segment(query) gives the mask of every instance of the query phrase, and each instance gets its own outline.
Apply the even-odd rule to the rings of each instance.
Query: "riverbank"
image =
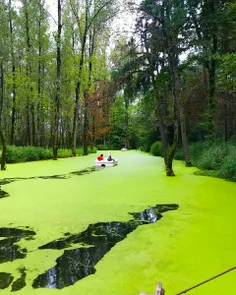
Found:
[[[22,147],[18,146],[9,146],[7,147],[6,156],[6,162],[7,164],[18,163],[36,161],[53,159],[53,153],[52,149],[43,148],[39,147],[27,146]],[[67,158],[72,157],[72,150],[70,149],[58,149],[58,158]],[[78,156],[82,156],[83,154],[83,148],[82,147],[76,149],[76,155]],[[90,148],[90,146],[88,149],[88,153],[96,153],[97,151],[96,147]],[[1,158],[1,150],[0,152],[0,160]]]
[[[119,160],[118,166],[105,169],[88,174],[62,179],[32,179],[16,181],[1,187],[11,195],[1,200],[0,227],[23,227],[28,226],[37,233],[34,240],[18,242],[22,247],[28,250],[27,258],[0,264],[0,272],[11,272],[15,277],[20,276],[16,268],[27,267],[27,286],[17,293],[21,295],[36,294],[45,295],[52,294],[73,295],[77,294],[92,295],[136,295],[142,292],[153,293],[157,282],[162,281],[168,295],[174,294],[235,265],[236,255],[235,219],[236,197],[236,184],[219,179],[194,175],[196,168],[185,168],[183,162],[174,161],[175,178],[166,178],[164,171],[163,159],[134,151],[127,152],[112,152],[112,156]],[[55,265],[55,259],[62,254],[64,250],[38,250],[38,247],[63,236],[67,233],[76,234],[86,229],[90,223],[118,221],[123,222],[130,220],[129,212],[140,212],[149,206],[175,203],[179,205],[179,210],[164,213],[162,219],[156,223],[139,227],[111,249],[97,265],[95,274],[88,276],[63,290],[51,289],[33,289],[31,285],[36,276]],[[61,159],[57,161],[35,162],[11,165],[11,169],[1,172],[0,176],[7,178],[60,175],[83,169],[94,165],[94,154],[87,157]],[[232,272],[191,292],[191,294],[209,295],[234,294],[236,290],[235,282],[236,273]],[[10,288],[4,290],[4,294],[10,294]]]

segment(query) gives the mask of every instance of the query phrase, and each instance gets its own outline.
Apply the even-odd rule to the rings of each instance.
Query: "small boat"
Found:
[[[103,160],[98,161],[100,160],[96,160],[95,162],[95,166],[104,167],[109,167],[114,166],[118,164],[118,160],[114,159],[111,160],[113,161],[108,161],[107,158]]]

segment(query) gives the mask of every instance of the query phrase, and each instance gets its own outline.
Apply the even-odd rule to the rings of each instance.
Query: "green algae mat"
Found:
[[[185,168],[182,162],[174,162],[176,177],[167,178],[164,173],[163,159],[154,157],[135,151],[111,153],[119,162],[117,166],[95,171],[93,167],[96,155],[52,161],[47,161],[8,165],[7,171],[0,172],[1,189],[0,194],[1,211],[0,224],[0,294],[9,294],[13,291],[20,295],[43,294],[118,295],[137,295],[141,292],[154,293],[156,283],[161,281],[166,291],[166,295],[173,295],[236,265],[236,184],[213,178],[194,175],[195,168]],[[186,294],[217,295],[236,295],[236,271],[233,271]]]

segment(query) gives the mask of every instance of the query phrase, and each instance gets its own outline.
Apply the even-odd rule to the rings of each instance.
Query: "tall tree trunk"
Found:
[[[83,137],[83,155],[88,155],[88,134],[89,128],[88,111],[88,98],[89,94],[87,89],[84,94],[84,109],[85,107],[84,114],[84,120]]]
[[[41,84],[42,66],[42,56],[41,58],[42,53],[41,28],[41,21],[42,7],[41,0],[39,0],[39,9],[40,13],[38,23],[38,90],[37,88],[38,93],[37,112],[37,146],[40,146],[40,138],[42,137],[40,125],[40,117],[41,99]]]
[[[85,108],[84,121],[83,140],[83,153],[84,155],[88,155],[88,148],[89,142],[88,138],[89,124],[89,109],[88,111],[89,105],[88,101],[89,97],[89,93],[91,89],[92,81],[92,76],[93,64],[92,59],[94,54],[95,38],[95,29],[94,27],[90,30],[89,39],[89,71],[88,84],[88,88],[85,92],[84,98],[85,100],[84,106]]]
[[[57,72],[56,91],[55,104],[54,125],[52,137],[53,155],[53,159],[57,161],[58,142],[58,138],[59,118],[60,105],[61,77],[61,34],[62,28],[61,9],[61,0],[58,0],[58,25],[57,44]]]
[[[35,124],[34,121],[34,105],[30,100],[30,95],[33,95],[33,89],[31,85],[28,85],[27,94],[27,128],[28,144],[32,146],[34,145]],[[26,73],[28,80],[29,84],[32,76],[32,71],[30,58],[31,52],[31,42],[29,30],[29,13],[28,6],[29,4],[27,0],[22,1],[24,5],[25,23],[26,33],[27,49],[27,54],[28,52],[27,60]]]
[[[15,135],[15,131],[16,113],[16,68],[15,63],[14,44],[13,32],[12,13],[11,0],[9,0],[9,20],[10,34],[11,52],[12,73],[12,105],[11,124],[10,144],[13,145],[14,145]]]
[[[168,56],[172,82],[172,86],[173,106],[173,139],[171,147],[169,148],[167,156],[166,171],[167,176],[173,176],[175,175],[172,167],[172,164],[177,147],[178,143],[178,115],[179,95],[179,83],[177,73],[177,60],[174,52],[169,52]]]
[[[81,50],[81,54],[79,68],[79,79],[76,86],[75,95],[76,93],[75,98],[76,96],[74,111],[73,123],[72,138],[72,155],[75,156],[76,156],[76,150],[77,136],[78,126],[79,108],[79,103],[81,87],[81,77],[84,61],[85,50],[86,38],[86,34],[84,31],[84,36]]]
[[[4,96],[4,75],[3,60],[1,60],[0,63],[0,140],[2,144],[2,148],[1,163],[1,170],[5,170],[6,168],[6,149],[7,149],[5,136],[4,135],[2,127],[2,116],[3,112]]]
[[[188,140],[187,136],[186,123],[184,109],[184,104],[183,99],[180,95],[179,79],[179,75],[177,67],[177,65],[174,70],[174,75],[176,92],[178,104],[179,113],[181,132],[182,142],[184,153],[186,167],[190,167],[192,166],[189,153]]]
[[[78,81],[76,85],[75,94],[76,99],[75,101],[74,114],[73,121],[72,140],[72,156],[76,156],[77,135],[78,129],[79,108],[79,103],[81,87],[81,79],[82,71],[84,63],[85,51],[85,47],[87,39],[87,35],[89,27],[88,19],[89,13],[89,4],[87,0],[86,0],[85,15],[85,20],[84,29],[81,42],[81,52],[79,65],[78,74]],[[78,18],[78,22],[81,21]],[[80,27],[79,23],[78,23],[79,27]]]
[[[211,132],[212,132],[214,128],[214,124],[213,119],[214,121],[215,104],[215,100],[216,80],[216,58],[215,56],[217,52],[218,46],[217,28],[216,21],[213,22],[215,23],[211,25],[212,35],[211,55],[210,57],[208,73],[209,73],[209,128]],[[210,0],[209,5],[210,3],[210,14],[214,16],[216,8],[215,5],[216,5],[215,0]]]
[[[177,63],[177,58],[175,54],[173,38],[169,29],[165,22],[166,21],[170,23],[171,8],[170,3],[164,1],[161,11],[161,16],[163,20],[162,26],[162,30],[166,51],[163,56],[164,56],[163,60],[167,59],[168,62],[172,85],[173,109],[173,134],[172,143],[170,147],[169,142],[167,147],[163,147],[164,151],[165,162],[166,174],[168,176],[175,176],[173,169],[173,164],[174,155],[176,151],[178,143],[178,85],[176,77],[176,72],[178,64]]]

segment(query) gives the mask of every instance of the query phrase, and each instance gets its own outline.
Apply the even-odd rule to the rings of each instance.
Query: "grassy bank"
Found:
[[[236,142],[232,140],[228,142],[199,142],[190,144],[189,149],[191,161],[193,165],[201,169],[201,171],[195,172],[201,175],[212,176],[226,179],[232,181],[236,182]],[[174,159],[184,160],[184,155],[182,149],[178,149]]]
[[[202,170],[196,171],[196,174],[217,177],[225,179],[236,182],[236,143],[235,139],[227,142],[216,141],[214,142],[199,142],[193,143],[189,145],[189,149],[190,157],[192,165],[201,169]],[[162,147],[161,142],[158,141],[153,144],[151,148],[150,153],[155,156],[162,156]],[[175,157],[176,160],[184,160],[184,153],[182,147],[177,150]]]
[[[37,147],[27,146],[29,147],[24,147],[8,146],[7,148],[6,161],[8,163],[16,163],[33,161],[44,160],[52,159],[53,157],[53,153],[51,149],[46,149]],[[65,158],[72,157],[72,151],[69,149],[58,149],[58,158]],[[76,151],[77,156],[79,156],[83,155],[83,149],[81,148],[77,148]],[[89,153],[96,153],[97,151],[96,147],[88,149]]]

